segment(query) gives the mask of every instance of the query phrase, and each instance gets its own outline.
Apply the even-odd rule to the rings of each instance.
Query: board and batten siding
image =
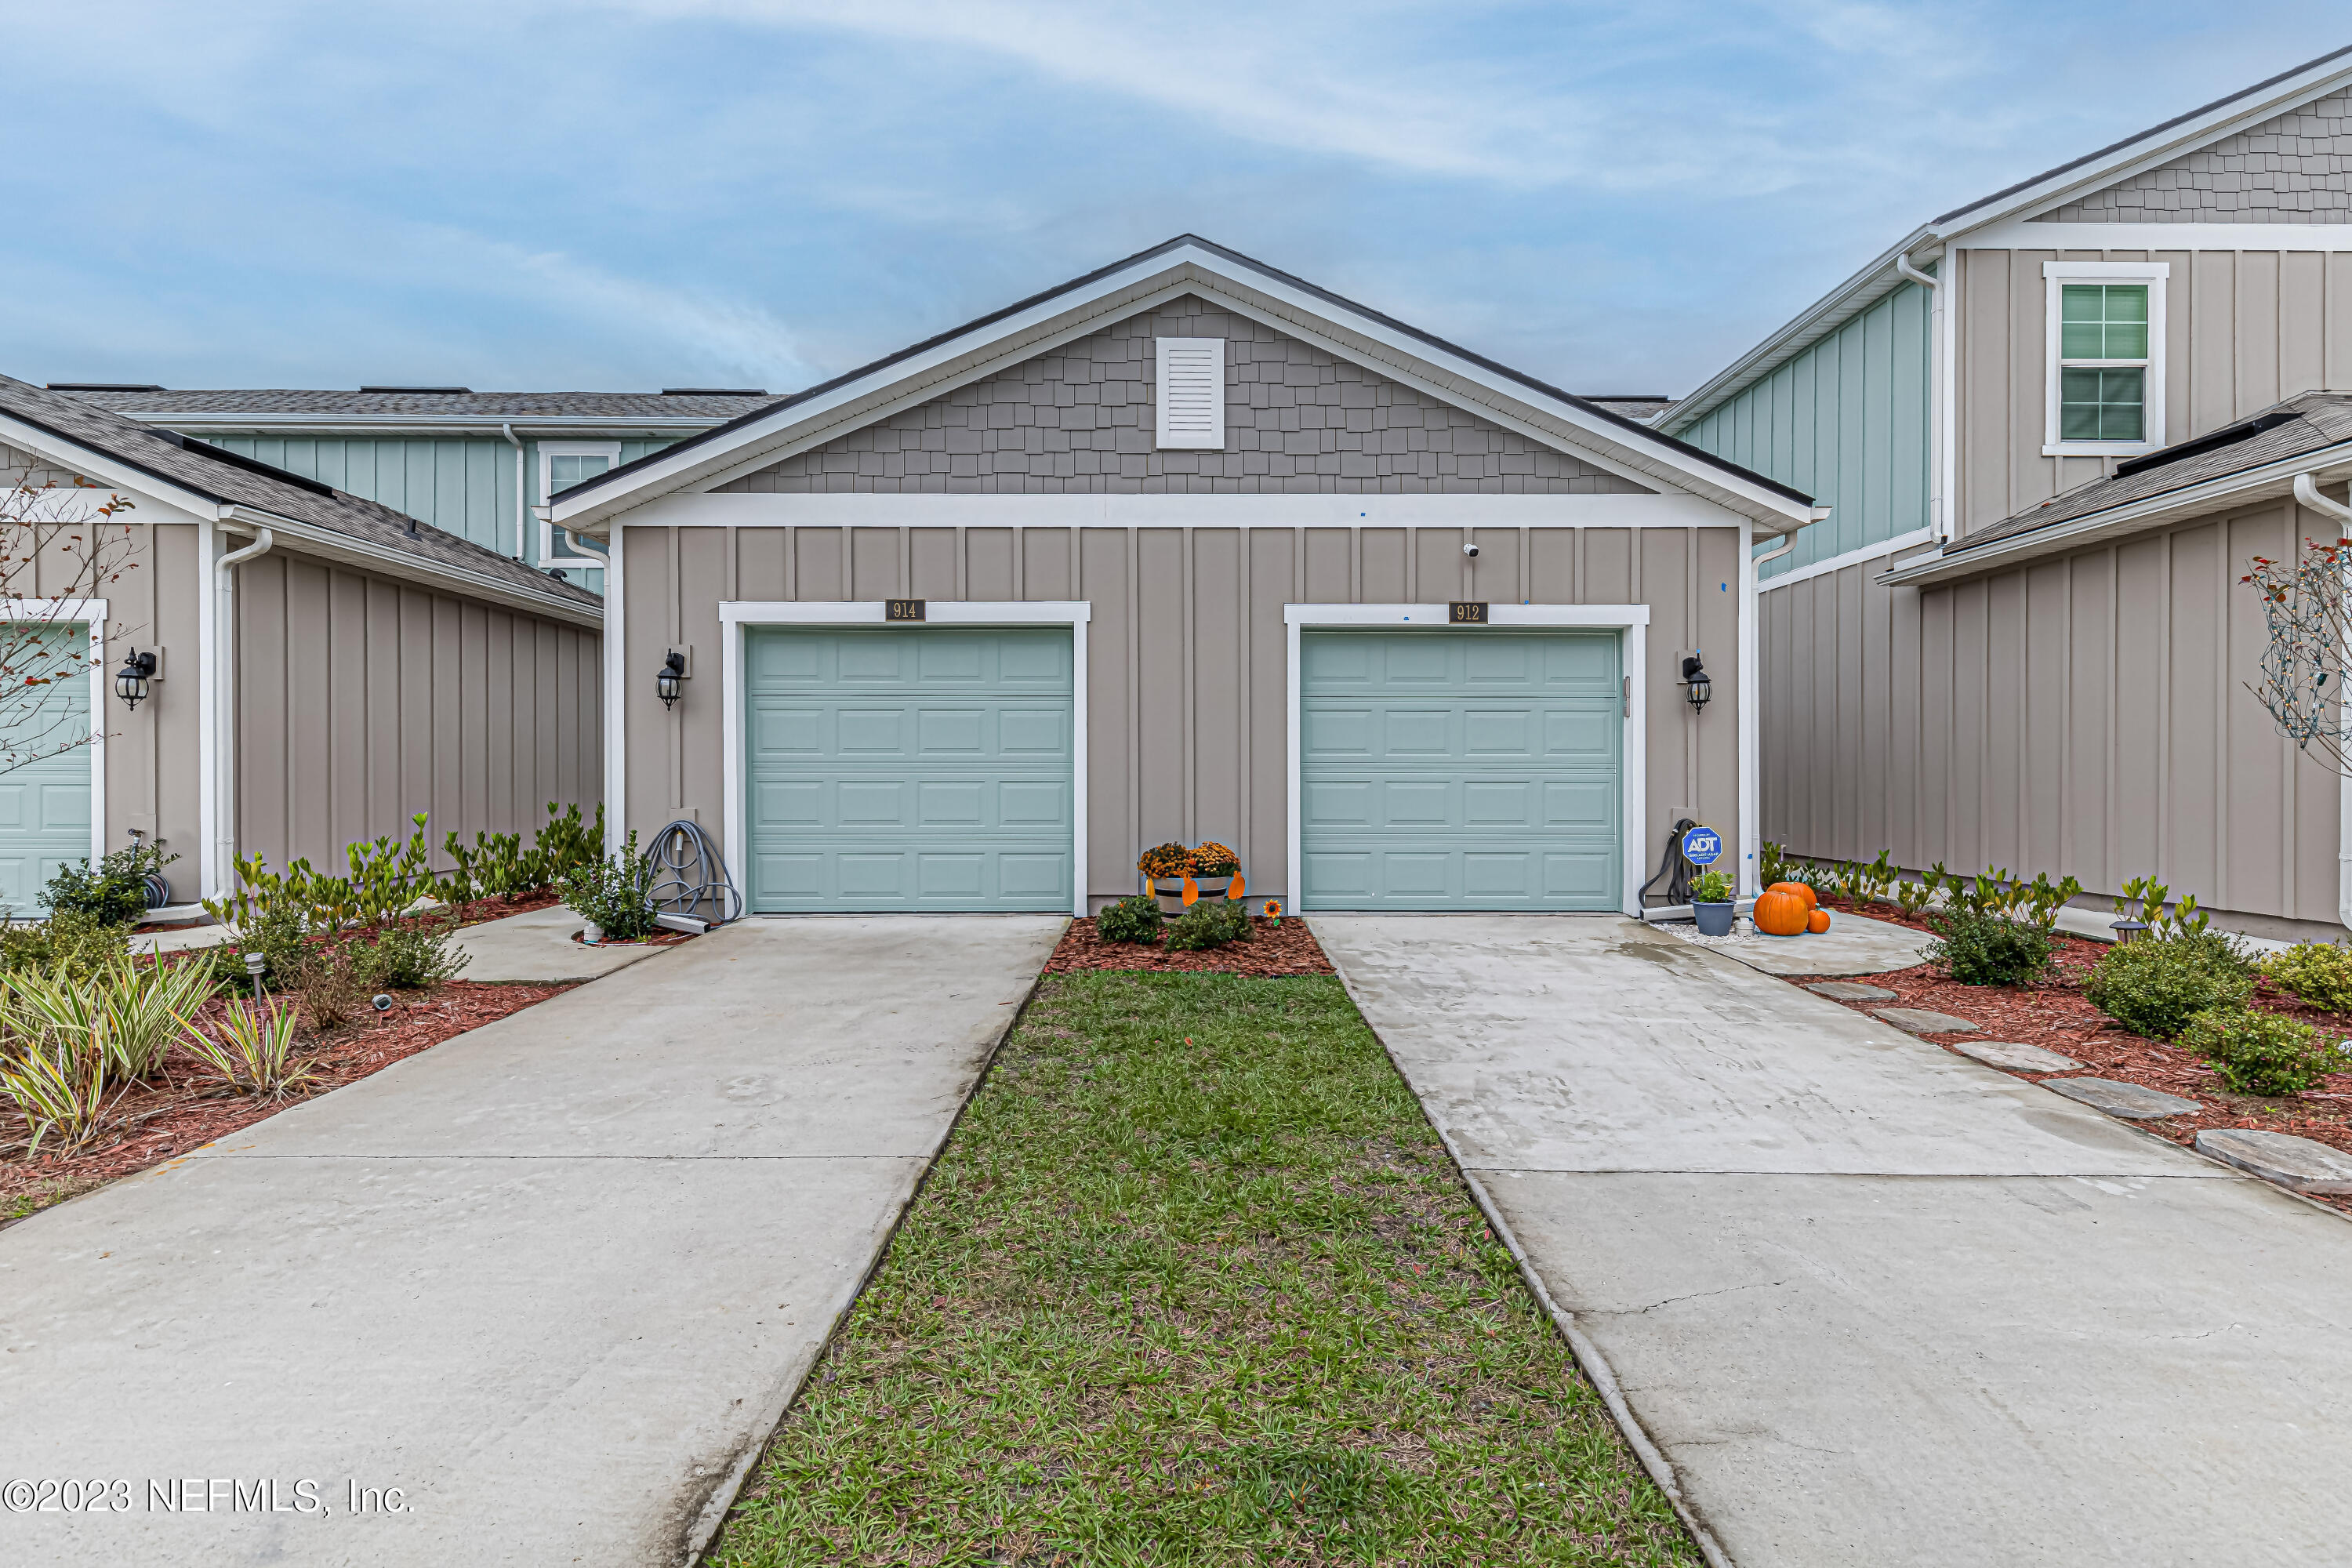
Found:
[[[1990,525],[2102,475],[2113,458],[2045,457],[2048,344],[2045,261],[2152,261],[2168,264],[2165,341],[2165,440],[2173,445],[2208,433],[2304,390],[2352,387],[2352,254],[2293,249],[2293,229],[2282,226],[2280,248],[2268,250],[1969,249],[1958,252],[1958,515],[1963,533]]]
[[[1702,646],[1719,693],[1738,689],[1737,528],[1350,528],[671,527],[624,527],[627,826],[647,833],[685,814],[716,836],[723,831],[721,601],[1082,600],[1091,603],[1087,668],[1089,829],[1085,886],[1097,902],[1133,891],[1137,854],[1161,840],[1217,838],[1242,850],[1252,895],[1287,896],[1286,604],[1428,603],[1471,597],[1499,603],[1647,604],[1647,816],[1660,829],[1677,807],[1736,832],[1738,731],[1731,700],[1693,714],[1676,684],[1675,650]],[[663,649],[693,647],[695,674],[676,710],[665,711],[650,679]]]
[[[238,846],[279,868],[299,857],[324,869],[342,868],[346,845],[386,835],[405,838],[414,813],[430,813],[429,838],[436,849],[451,829],[469,843],[477,831],[531,833],[544,820],[547,803],[577,804],[592,817],[601,795],[601,665],[596,631],[301,557],[282,549],[236,568]],[[194,777],[192,740],[186,777]]]
[[[2259,601],[2239,582],[2250,555],[2291,556],[2295,529],[2333,539],[2332,528],[2287,503],[2270,503],[1950,584],[1889,589],[1870,581],[1884,561],[1823,574],[1762,595],[1763,836],[1807,857],[1868,859],[1884,847],[1903,867],[2075,875],[2090,894],[2115,895],[2125,879],[2149,873],[2253,933],[2307,937],[2336,928],[2337,776],[2284,740],[2245,685],[2256,678],[2266,637]]]
[[[1928,437],[1932,300],[1927,289],[1906,283],[1677,434],[1683,440],[1806,493],[1834,510],[1829,519],[1801,531],[1795,550],[1758,569],[1765,580],[1929,526]]]

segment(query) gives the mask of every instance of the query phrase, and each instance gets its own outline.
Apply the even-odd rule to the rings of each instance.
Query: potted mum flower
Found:
[[[1146,850],[1138,861],[1138,869],[1146,879],[1147,890],[1159,894],[1162,909],[1180,913],[1182,879],[1189,872],[1191,851],[1185,845],[1171,842]]]
[[[1224,898],[1241,869],[1237,853],[1228,847],[1214,841],[1205,841],[1190,851],[1189,868],[1202,898]]]

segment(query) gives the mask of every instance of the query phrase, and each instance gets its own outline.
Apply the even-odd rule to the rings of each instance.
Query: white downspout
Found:
[[[529,564],[526,528],[528,515],[527,459],[525,446],[515,435],[510,425],[502,423],[500,428],[505,439],[515,447],[517,455],[517,548],[515,559]]]
[[[213,658],[213,798],[210,864],[214,896],[226,896],[234,887],[237,841],[236,654],[236,628],[234,579],[229,569],[266,554],[274,545],[274,533],[268,527],[256,527],[252,544],[219,557],[214,563]]]
[[[1951,363],[1947,334],[1946,292],[1938,278],[1916,268],[1906,252],[1898,254],[1895,265],[1898,275],[1929,290],[1931,300],[1931,354],[1930,467],[1934,493],[1930,496],[1931,527],[1937,542],[1948,542],[1956,535],[1951,512],[1952,477],[1948,460],[1952,447],[1947,426],[1953,401],[1945,385]],[[1948,247],[1943,266],[1948,270],[1953,254]]]
[[[2339,872],[2338,922],[2352,929],[2352,773],[2339,779],[2339,832],[2338,853]],[[2320,493],[2313,473],[2297,474],[2294,482],[2294,497],[2302,507],[2336,521],[2342,531],[2352,533],[2352,509]],[[2352,682],[2347,682],[2341,697],[2343,707],[2341,724],[2352,728]]]

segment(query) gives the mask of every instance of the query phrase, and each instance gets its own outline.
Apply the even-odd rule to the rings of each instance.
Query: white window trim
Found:
[[[729,870],[749,906],[750,884],[745,856],[743,664],[744,628],[751,626],[847,626],[894,625],[916,627],[919,624],[887,621],[886,601],[722,602],[719,605],[722,646],[721,678],[724,855]],[[1068,626],[1073,637],[1073,915],[1088,913],[1088,751],[1087,629],[1091,616],[1090,601],[933,601],[928,602],[926,626]]]
[[[537,469],[538,505],[534,514],[539,517],[538,565],[542,569],[558,567],[572,568],[604,568],[609,563],[601,557],[556,555],[554,546],[555,525],[550,521],[548,504],[551,497],[551,459],[560,456],[601,456],[606,458],[613,468],[620,466],[622,447],[618,441],[539,442]]]
[[[0,600],[0,620],[36,620],[58,623],[84,622],[88,627],[90,689],[89,700],[90,738],[87,743],[90,752],[89,784],[91,797],[89,861],[93,868],[105,857],[107,841],[105,747],[105,722],[110,685],[105,655],[105,628],[109,602],[103,598]]]
[[[1222,450],[1226,442],[1225,379],[1230,358],[1224,338],[1168,337],[1156,339],[1155,413],[1155,445],[1161,449]],[[1218,366],[1213,387],[1212,430],[1197,435],[1172,432],[1170,424],[1170,363],[1171,352],[1200,351],[1213,353]]]
[[[1623,766],[1622,819],[1622,913],[1639,919],[1643,856],[1649,837],[1645,817],[1646,703],[1645,637],[1651,613],[1647,605],[1548,605],[1491,604],[1490,626],[1615,630],[1622,634],[1622,675],[1630,678],[1630,712],[1623,720]],[[1446,604],[1306,604],[1286,605],[1287,784],[1286,894],[1296,912],[1303,912],[1301,683],[1301,631],[1369,626],[1453,631]]]
[[[2045,284],[2045,416],[2044,456],[2135,456],[2160,449],[2165,444],[2165,350],[2166,291],[2170,264],[2160,262],[2052,261],[2043,263]],[[2145,283],[2148,289],[2148,353],[2144,386],[2144,439],[2135,442],[2063,441],[2060,438],[2063,289],[2066,283]]]

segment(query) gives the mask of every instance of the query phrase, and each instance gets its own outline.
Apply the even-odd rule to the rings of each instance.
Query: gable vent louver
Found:
[[[1157,445],[1164,448],[1222,448],[1224,444],[1224,340],[1214,338],[1158,338]]]

